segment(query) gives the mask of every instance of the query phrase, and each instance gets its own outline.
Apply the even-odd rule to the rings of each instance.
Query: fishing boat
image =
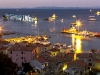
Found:
[[[98,20],[94,17],[96,16],[89,16],[88,22],[89,21],[96,21]]]
[[[96,14],[99,15],[100,15],[100,11],[97,11]]]

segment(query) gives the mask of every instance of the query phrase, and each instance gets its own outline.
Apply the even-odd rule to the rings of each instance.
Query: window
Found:
[[[23,57],[22,58],[23,60]]]
[[[90,67],[87,68],[90,69]]]
[[[22,54],[24,53],[22,52],[21,52]]]
[[[12,51],[9,52],[12,54]]]
[[[92,63],[88,63],[89,66],[92,66]]]
[[[89,61],[92,61],[90,57]]]

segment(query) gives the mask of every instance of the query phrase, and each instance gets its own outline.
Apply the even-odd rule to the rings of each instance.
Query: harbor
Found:
[[[38,21],[34,22],[29,21],[28,17],[30,17],[26,15],[31,14],[29,15],[32,16],[32,13],[28,13],[26,14],[27,11],[21,14],[21,15],[25,15],[23,21],[18,20],[16,16],[16,19],[14,19],[14,18],[10,20],[4,20],[0,22],[0,41],[1,51],[2,51],[8,55],[12,60],[12,61],[17,63],[18,65],[18,67],[24,68],[23,65],[23,64],[27,63],[31,65],[33,69],[35,69],[37,73],[42,74],[42,71],[45,71],[45,75],[66,75],[73,75],[81,75],[80,71],[81,72],[83,72],[83,75],[88,74],[87,70],[88,71],[95,69],[100,69],[98,66],[99,63],[98,60],[100,61],[100,36],[100,28],[99,23],[100,15],[96,16],[92,10],[91,11],[89,10],[80,11],[80,15],[79,12],[79,10],[76,11],[77,14],[76,14],[70,10],[55,10],[57,11],[51,10],[53,11],[49,10],[47,13],[47,10],[35,10],[35,13],[38,19]],[[95,15],[96,21],[92,19],[94,21],[88,21],[89,15]],[[17,11],[17,17],[19,13],[20,10]],[[94,14],[86,14],[86,13],[90,13],[92,12]],[[23,72],[20,72],[25,74],[23,70],[21,70]],[[14,16],[11,17],[15,17],[16,14],[16,12]],[[31,71],[31,74],[35,73]],[[83,12],[85,11],[85,15]],[[97,11],[96,9],[95,12]],[[92,66],[90,65],[93,64]]]
[[[73,33],[77,35],[78,35],[84,38],[83,39],[82,43],[83,45],[83,50],[88,50],[92,48],[100,49],[99,48],[98,44],[97,46],[96,43],[99,43],[100,39],[99,38],[99,21],[95,21],[92,22],[88,21],[89,16],[92,15],[95,15],[95,19],[96,18],[99,20],[99,16],[96,16],[96,14],[93,14],[97,12],[97,10],[93,11],[93,13],[91,14],[90,9],[85,11],[90,13],[90,14],[89,14],[85,16],[86,15],[81,13],[84,11],[81,11],[79,15],[74,13],[74,12],[69,15],[68,14],[68,12],[66,11],[67,13],[67,14],[64,13],[66,12],[64,12],[65,10],[60,11],[62,12],[61,14],[57,11],[59,10],[51,10],[54,12],[48,12],[48,14],[46,15],[41,14],[39,15],[40,10],[35,10],[34,10],[34,14],[36,14],[35,16],[37,16],[38,20],[37,24],[35,25],[33,21],[33,23],[31,22],[27,22],[15,21],[11,20],[5,21],[0,22],[3,27],[3,31],[7,31],[14,32],[14,34],[11,34],[3,35],[3,38],[6,39],[13,37],[13,38],[17,37],[28,36],[32,35],[31,36],[39,35],[37,34],[42,35],[46,30],[46,32],[51,38],[49,39],[52,44],[56,43],[57,42],[62,43],[66,43],[67,45],[67,46],[71,44],[71,37],[72,31],[70,29],[71,25],[75,26],[76,32]],[[31,10],[25,11],[27,12],[20,14],[23,15],[30,15],[32,17],[32,12],[33,10],[29,9]],[[76,23],[72,23],[77,21],[79,20],[81,21],[83,25],[79,26],[79,27],[74,24]],[[11,13],[15,13],[14,15],[20,15],[18,14],[22,12],[22,10],[18,10],[16,13],[16,10],[13,12],[9,12],[9,14]],[[48,18],[49,18],[50,16],[53,20],[54,21],[47,21],[43,19]],[[57,17],[54,19],[52,17],[54,13]],[[62,32],[64,27],[66,28],[65,32],[64,33]],[[46,14],[46,12],[42,11],[41,12]],[[84,33],[88,33],[86,34],[84,36]],[[90,39],[88,40],[84,40],[85,39]],[[65,16],[62,15],[64,14],[66,14],[65,15]],[[71,9],[70,12],[72,12]],[[5,13],[4,11],[3,15]],[[89,47],[86,46],[89,45]],[[30,13],[25,13],[28,12]],[[93,42],[95,43],[90,43]],[[78,30],[79,28],[79,32]],[[57,36],[58,34],[58,38]],[[79,19],[80,18],[82,19]],[[36,13],[35,12],[36,11]]]

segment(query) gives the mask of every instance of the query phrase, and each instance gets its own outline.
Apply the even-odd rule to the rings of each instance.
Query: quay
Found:
[[[16,34],[16,32],[12,31],[1,31],[1,34],[4,35]]]

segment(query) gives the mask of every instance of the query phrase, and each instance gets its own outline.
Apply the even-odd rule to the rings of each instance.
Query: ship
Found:
[[[50,17],[43,20],[53,21],[59,16],[56,16],[56,14],[54,14]]]
[[[98,20],[94,17],[96,16],[89,16],[88,22],[89,21],[96,21]]]
[[[77,34],[79,32],[74,28],[76,27],[71,27],[70,29],[66,29],[66,27],[62,27],[64,28],[61,30],[61,33],[65,33],[72,34]]]

